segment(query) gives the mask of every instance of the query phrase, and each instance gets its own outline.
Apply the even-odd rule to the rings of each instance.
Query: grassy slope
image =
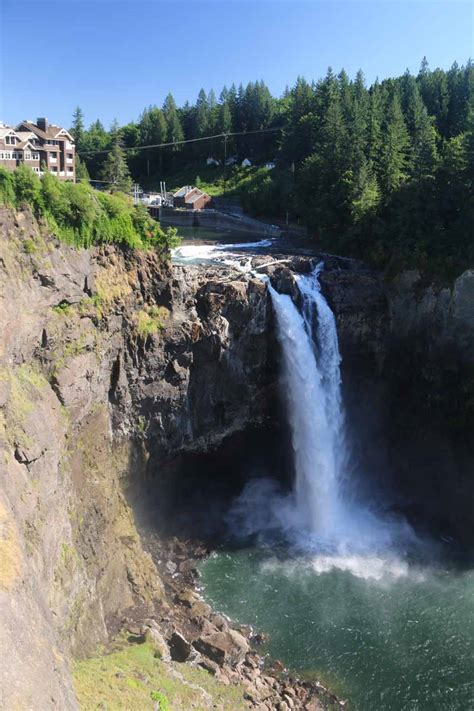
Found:
[[[191,709],[208,709],[201,691],[190,686],[196,685],[211,695],[214,704],[224,711],[238,711],[249,707],[243,699],[244,687],[231,685],[227,686],[218,681],[205,670],[175,663],[165,664],[156,657],[153,647],[147,642],[140,644],[129,641],[124,637],[114,643],[111,650],[73,664],[73,680],[80,707],[83,711],[91,711],[100,709],[108,711],[138,709],[143,711],[156,709],[159,698],[161,710],[180,711],[187,711]]]

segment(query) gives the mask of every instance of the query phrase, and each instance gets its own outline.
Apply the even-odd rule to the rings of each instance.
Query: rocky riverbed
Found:
[[[234,684],[245,687],[244,698],[249,707],[265,711],[296,709],[311,711],[341,708],[346,704],[337,698],[317,680],[308,681],[296,678],[277,660],[270,659],[258,650],[265,638],[258,631],[246,626],[237,625],[225,616],[213,610],[200,596],[198,563],[211,552],[206,543],[193,540],[182,540],[174,537],[166,540],[156,535],[145,535],[145,544],[158,568],[165,592],[165,601],[154,617],[145,619],[135,617],[120,619],[120,627],[124,627],[133,635],[152,638],[156,644],[162,658],[201,667],[209,672],[225,685]]]

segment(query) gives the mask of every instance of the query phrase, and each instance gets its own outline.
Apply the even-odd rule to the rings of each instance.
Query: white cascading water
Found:
[[[258,477],[249,481],[229,512],[228,523],[235,534],[244,536],[275,529],[283,529],[298,546],[316,553],[313,563],[317,571],[337,567],[365,577],[376,577],[382,568],[388,569],[395,575],[400,574],[401,564],[395,552],[415,540],[413,530],[402,520],[383,515],[354,497],[348,472],[352,469],[345,435],[344,414],[341,392],[340,356],[335,318],[321,291],[319,276],[324,266],[321,262],[311,274],[295,276],[301,298],[301,310],[289,296],[277,293],[266,276],[260,275],[267,282],[276,317],[278,337],[282,350],[282,381],[292,438],[296,479],[293,491],[288,495],[282,493],[273,479]],[[239,253],[232,254],[232,250],[268,246],[265,240],[257,243],[230,245],[193,245],[175,250],[173,256],[174,263],[197,263],[201,261],[234,266],[244,273],[252,273],[251,259],[243,260]]]
[[[280,512],[278,517],[283,525],[297,531],[303,528],[315,535],[305,542],[311,546],[316,541],[320,554],[313,562],[323,570],[329,565],[352,570],[369,577],[382,566],[398,573],[400,568],[398,559],[388,563],[386,552],[399,546],[396,542],[413,540],[413,532],[405,522],[379,516],[366,506],[351,500],[346,493],[346,477],[350,458],[345,435],[344,414],[341,391],[340,355],[335,317],[321,291],[319,276],[324,266],[321,262],[311,274],[296,276],[302,302],[300,310],[290,296],[278,293],[269,282],[268,286],[276,316],[278,336],[283,356],[282,379],[292,437],[296,478],[292,501],[278,503],[278,497],[274,501]],[[324,555],[325,550],[331,553],[329,557]],[[383,557],[378,554],[385,550]]]
[[[335,318],[321,291],[318,277],[322,267],[321,263],[312,274],[296,277],[302,300],[302,310],[298,309],[290,296],[278,293],[269,283],[269,289],[276,314],[278,334],[283,356],[282,378],[292,436],[296,476],[295,487],[296,506],[303,523],[316,534],[326,537],[337,531],[342,514],[342,503],[340,495],[341,469],[344,459],[344,428],[341,395],[340,359]]]

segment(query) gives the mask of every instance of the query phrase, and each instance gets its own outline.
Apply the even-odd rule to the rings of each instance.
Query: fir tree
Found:
[[[380,167],[382,185],[385,195],[389,195],[398,188],[407,179],[407,171],[409,140],[408,134],[402,112],[398,93],[394,92],[389,106],[387,119],[385,125],[385,134],[381,152]]]
[[[132,182],[119,135],[117,135],[113,145],[107,156],[102,169],[101,177],[103,181],[107,183],[110,191],[114,192],[118,191],[128,193],[132,191]]]
[[[73,120],[71,129],[71,133],[74,139],[75,143],[76,151],[80,151],[83,149],[84,129],[84,117],[82,109],[78,105],[73,114]]]
[[[182,127],[179,118],[175,101],[171,93],[169,93],[166,98],[163,105],[163,112],[167,126],[167,141],[171,143],[177,143],[183,140],[184,136]],[[178,150],[178,145],[174,147]]]

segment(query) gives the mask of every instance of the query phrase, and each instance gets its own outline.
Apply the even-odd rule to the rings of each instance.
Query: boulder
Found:
[[[244,661],[246,653],[249,651],[249,646],[245,638],[240,634],[232,629],[225,631],[218,631],[212,634],[207,635],[203,635],[193,642],[195,648],[216,663],[221,664],[238,665]]]
[[[157,624],[154,620],[146,620],[143,626],[143,631],[145,638],[151,645],[154,649],[155,655],[164,661],[170,661],[171,657],[170,650]]]
[[[195,651],[189,641],[182,635],[178,632],[174,631],[168,643],[171,657],[173,661],[184,662],[192,659],[195,655]]]

